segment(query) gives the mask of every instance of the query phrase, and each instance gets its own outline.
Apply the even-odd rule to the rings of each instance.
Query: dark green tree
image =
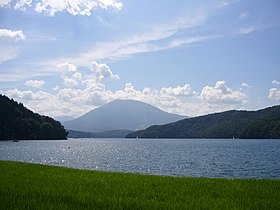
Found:
[[[0,140],[8,140],[19,139],[24,140],[31,139],[29,140],[42,139],[67,139],[67,133],[61,123],[51,118],[46,116],[42,116],[31,111],[24,107],[22,103],[18,103],[13,100],[3,95],[0,95]]]

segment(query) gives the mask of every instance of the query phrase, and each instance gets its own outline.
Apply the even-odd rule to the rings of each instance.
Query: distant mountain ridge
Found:
[[[68,130],[68,138],[125,138],[128,134],[132,132],[133,131],[125,130],[115,130],[107,131],[99,133],[84,132],[80,131]]]
[[[159,126],[152,126],[144,130],[137,131],[127,135],[127,138],[137,138],[135,137],[144,138],[233,138],[258,139],[262,138],[267,139],[280,139],[280,105],[271,107],[257,111],[229,111],[191,118],[172,123]]]
[[[99,133],[107,131],[116,130],[129,130],[133,131],[146,128],[152,125],[159,125],[177,121],[186,118],[185,116],[182,116],[165,112],[153,106],[143,102],[132,100],[116,100],[93,110],[78,118],[70,121],[63,122],[66,129],[71,130],[81,131],[95,133]]]

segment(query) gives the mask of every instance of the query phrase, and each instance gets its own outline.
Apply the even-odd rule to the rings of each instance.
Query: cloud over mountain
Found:
[[[227,86],[225,81],[218,81],[215,85],[214,87],[209,86],[205,86],[202,90],[200,95],[202,99],[209,103],[220,103],[224,104],[241,103],[245,100],[246,96],[245,94],[239,91],[235,91],[231,89]]]
[[[47,91],[39,91],[27,90],[11,89],[2,93],[25,102],[28,107],[34,110],[41,111],[42,114],[50,115],[56,117],[77,117],[92,109],[103,105],[116,99],[129,100],[136,100],[148,103],[170,113],[174,113],[189,116],[195,116],[217,111],[232,109],[237,109],[245,102],[246,96],[241,90],[234,90],[228,87],[225,81],[218,81],[214,87],[206,86],[201,91],[193,91],[191,86],[188,82],[185,85],[173,87],[163,87],[159,89],[148,87],[142,89],[136,88],[132,82],[126,83],[122,89],[118,89],[114,91],[108,89],[104,82],[108,80],[116,80],[120,78],[119,75],[115,74],[107,64],[93,61],[91,70],[87,71],[81,71],[76,65],[69,63],[60,63],[57,67],[61,75],[62,83],[56,84],[53,89],[54,93]],[[27,80],[24,85],[36,88],[40,88],[45,85],[45,81],[41,80]],[[190,100],[196,100],[199,102],[194,104],[187,101]],[[47,100],[49,103],[42,103],[43,100]]]
[[[192,94],[191,90],[191,86],[190,84],[186,84],[183,86],[178,86],[174,88],[170,87],[166,88],[162,88],[160,92],[161,94],[165,95],[184,96],[188,96]]]

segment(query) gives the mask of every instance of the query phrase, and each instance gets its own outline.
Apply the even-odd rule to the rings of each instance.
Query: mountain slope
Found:
[[[67,139],[67,133],[64,128],[60,123],[51,118],[46,116],[42,116],[38,114],[34,113],[23,106],[23,104],[15,102],[14,100],[0,94],[0,140],[23,139],[27,139],[31,140],[36,139]]]
[[[130,138],[137,138],[135,137],[144,138],[230,138],[234,137],[239,138],[280,138],[280,105],[257,111],[230,111],[192,118],[160,126],[153,126],[141,131],[133,132],[126,137]]]
[[[164,124],[180,120],[185,118],[185,117],[178,115],[168,113],[161,110],[148,104],[139,101],[131,100],[116,100],[103,106],[93,110],[78,118],[74,120],[68,121],[63,123],[65,127],[69,130],[73,130],[91,132],[102,132],[112,130],[135,130],[144,129],[151,125],[155,125]]]

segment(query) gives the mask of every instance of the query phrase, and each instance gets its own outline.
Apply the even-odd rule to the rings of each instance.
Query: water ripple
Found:
[[[92,139],[84,140],[78,140],[58,141],[23,141],[15,143],[13,142],[0,142],[0,159],[20,161],[85,169],[95,170],[138,173],[174,176],[209,177],[248,178],[280,178],[280,140],[206,140],[202,139],[174,140],[137,140],[115,139]]]

